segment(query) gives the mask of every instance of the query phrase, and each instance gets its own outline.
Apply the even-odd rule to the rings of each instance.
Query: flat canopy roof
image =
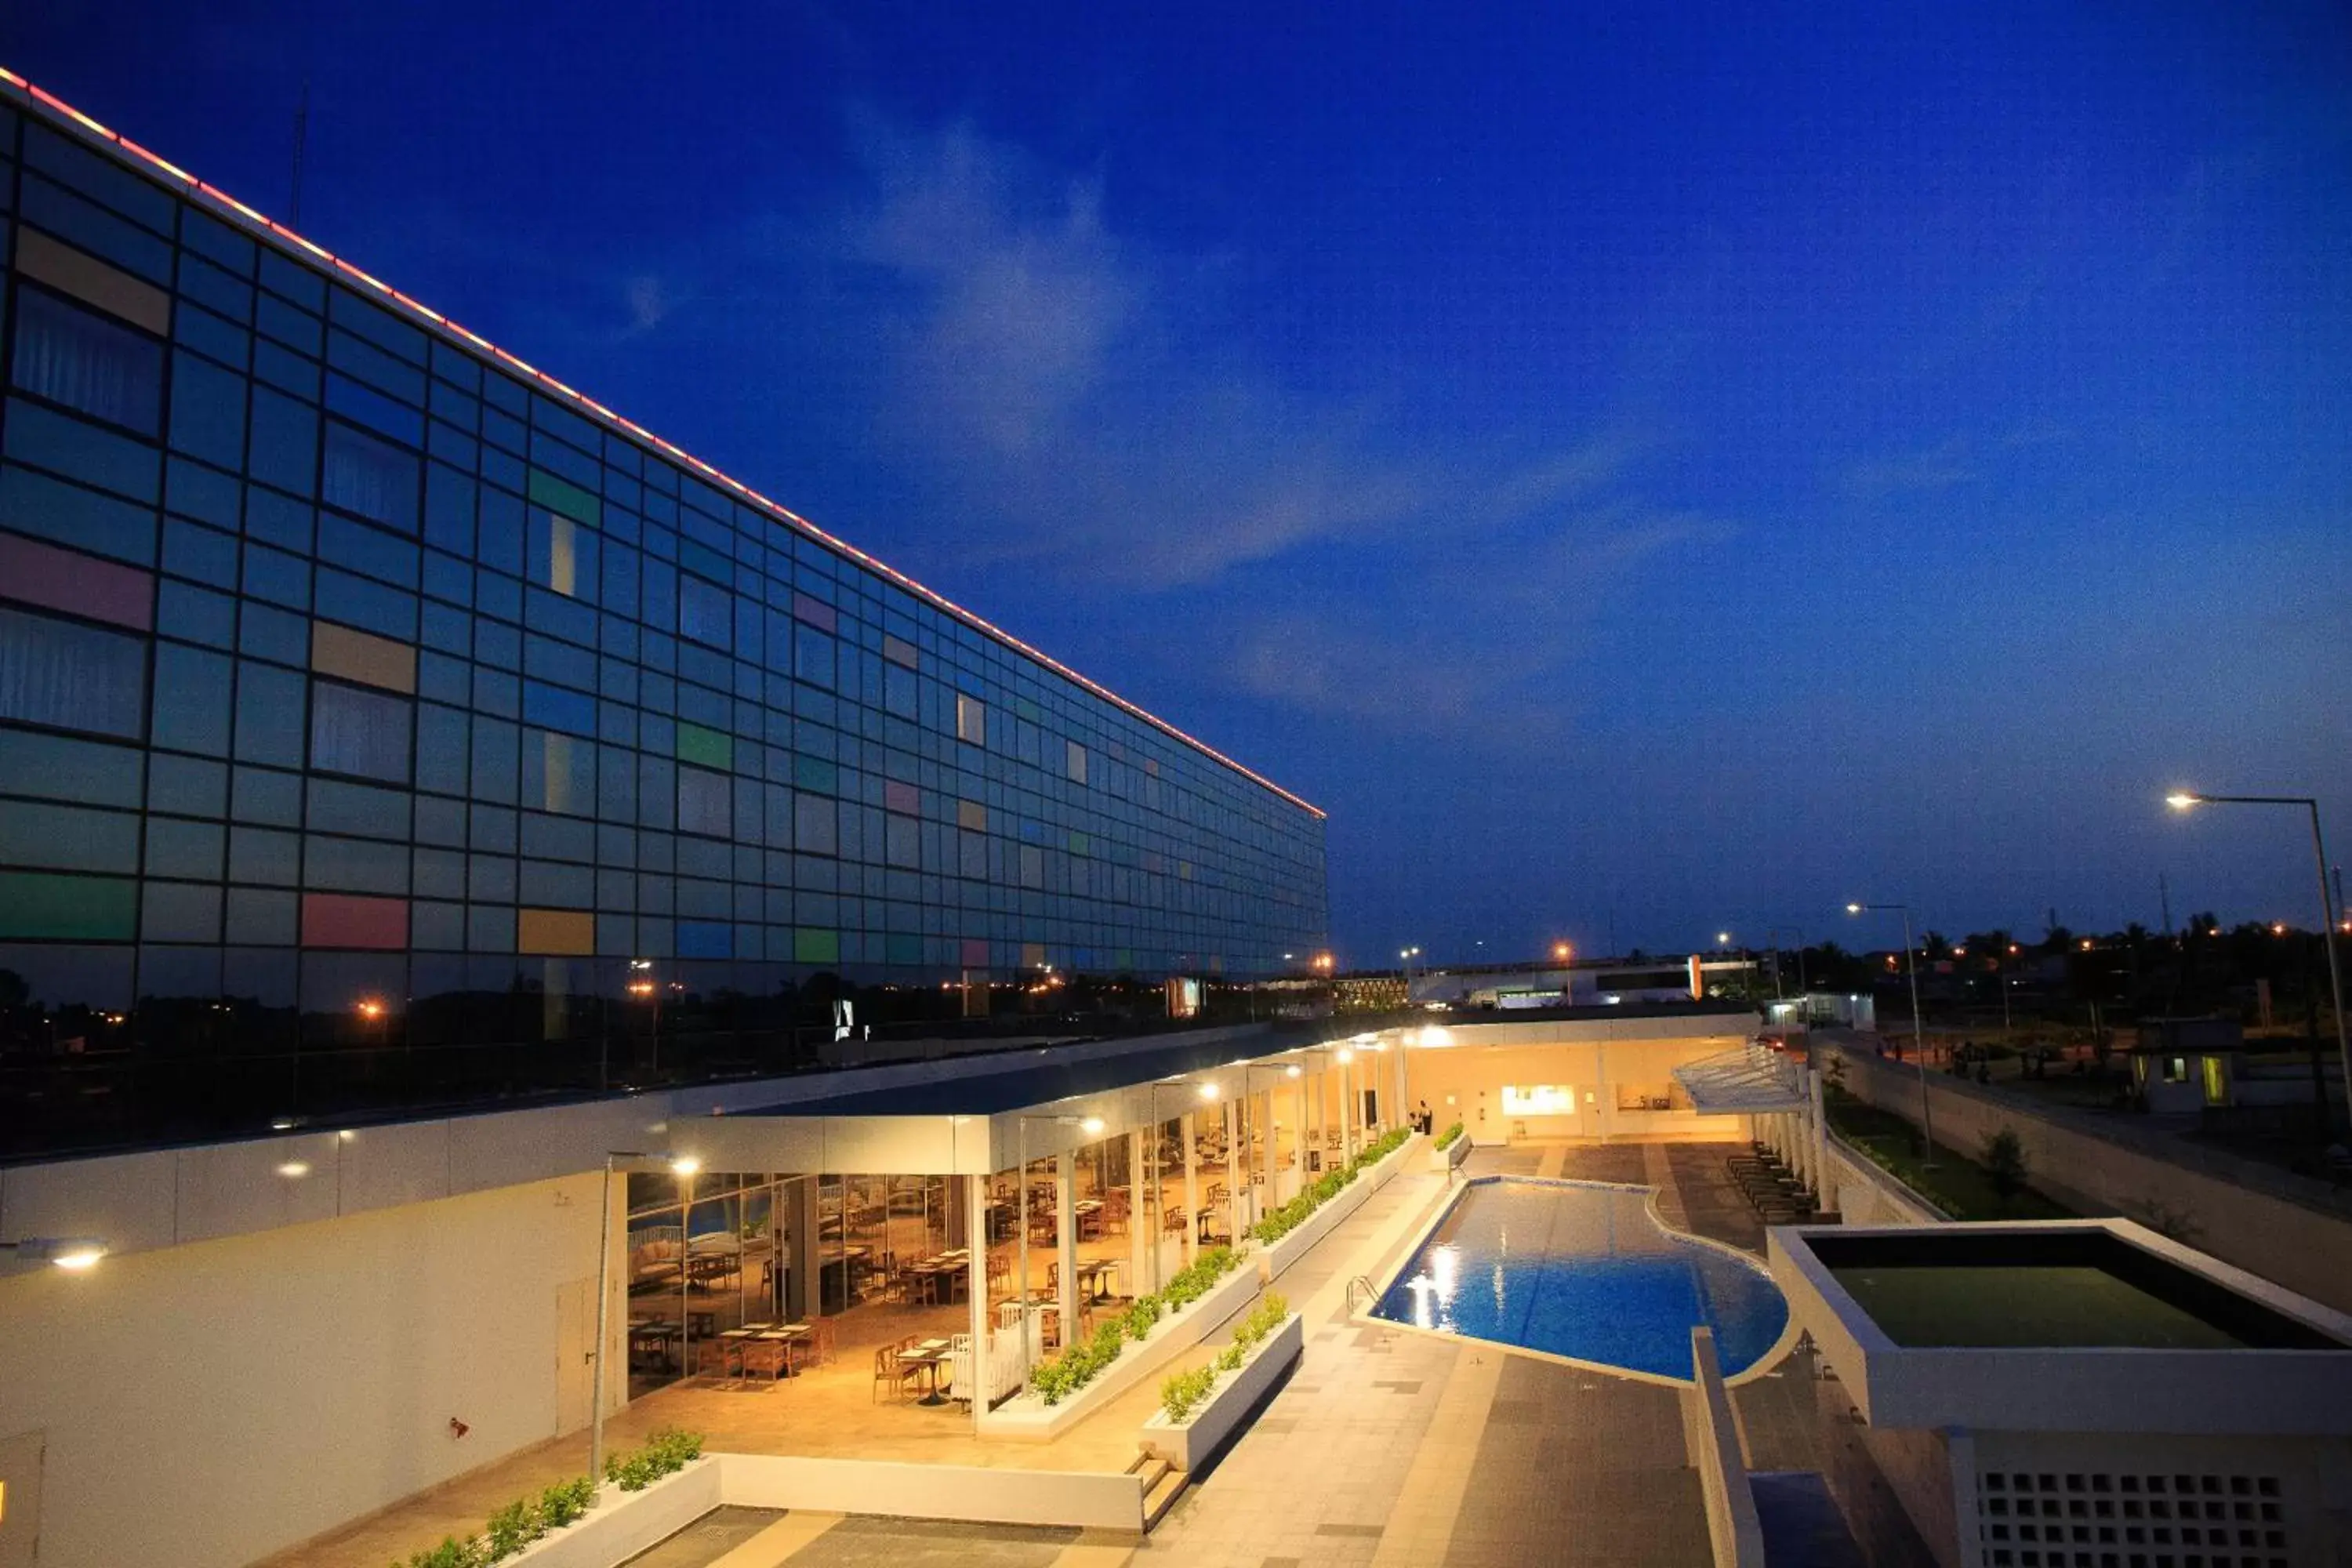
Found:
[[[1040,1046],[1008,1054],[1028,1058],[1030,1065],[887,1088],[859,1090],[730,1112],[737,1116],[827,1117],[863,1116],[988,1116],[1021,1110],[1076,1096],[1139,1086],[1178,1074],[1320,1047],[1320,1039],[1281,1043],[1280,1037],[1259,1035],[1237,1042],[1232,1038],[1181,1041],[1083,1059],[1071,1059],[1062,1047]],[[974,1058],[956,1058],[962,1066]],[[994,1065],[1000,1058],[980,1058]]]
[[[1799,1110],[1810,1101],[1795,1065],[1783,1054],[1750,1044],[1694,1060],[1673,1068],[1673,1075],[1691,1096],[1695,1109],[1703,1113],[1759,1114]]]

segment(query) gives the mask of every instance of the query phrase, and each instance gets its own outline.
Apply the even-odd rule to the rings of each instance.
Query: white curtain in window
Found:
[[[162,358],[160,346],[134,332],[31,288],[19,289],[19,314],[13,374],[18,387],[80,412],[153,436],[159,428]]]
[[[143,639],[11,610],[0,609],[0,717],[68,729],[140,739],[143,732],[146,658]]]

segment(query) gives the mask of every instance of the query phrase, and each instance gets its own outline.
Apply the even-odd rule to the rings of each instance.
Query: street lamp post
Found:
[[[1800,973],[1801,998],[1808,990],[1804,971],[1804,955],[1801,929],[1776,927],[1767,928],[1767,940],[1773,944],[1774,966],[1777,1000],[1782,995],[1782,975],[1779,960],[1780,951],[1777,938],[1784,931],[1794,939]]]
[[[2345,1076],[2345,1093],[2352,1096],[2352,1033],[2347,1033],[2342,978],[2336,947],[2336,910],[2331,892],[2317,804],[2315,797],[2214,795],[2183,791],[2167,795],[2167,804],[2183,813],[2198,805],[2216,804],[2241,804],[2305,807],[2308,813],[2323,916],[2321,932],[2327,958],[2340,1061]]]
[[[592,1352],[592,1403],[590,1478],[602,1483],[603,1465],[606,1342],[609,1331],[609,1276],[613,1178],[619,1161],[665,1160],[672,1173],[687,1182],[700,1167],[694,1158],[625,1150],[608,1151],[604,1158],[596,1288],[597,1299],[595,1338]],[[691,1276],[685,1243],[690,1208],[682,1196],[680,1258],[681,1279]],[[687,1318],[681,1310],[681,1373],[685,1371]]]
[[[1869,911],[1899,911],[1902,917],[1906,941],[1906,962],[1913,1015],[1916,1067],[1919,1083],[1922,1134],[1922,1168],[1934,1167],[1931,1114],[1918,988],[1916,981],[1916,951],[1910,922],[1910,907],[1906,903],[1849,903],[1846,910],[1851,916]]]

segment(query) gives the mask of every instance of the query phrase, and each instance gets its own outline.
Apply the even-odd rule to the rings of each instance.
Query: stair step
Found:
[[[1159,1474],[1147,1483],[1144,1503],[1144,1524],[1147,1531],[1156,1526],[1173,1505],[1189,1483],[1189,1474],[1168,1465],[1165,1460],[1158,1460]]]

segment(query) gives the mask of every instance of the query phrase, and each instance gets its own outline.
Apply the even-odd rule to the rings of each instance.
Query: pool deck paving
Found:
[[[1349,1311],[1348,1281],[1401,1255],[1442,1194],[1445,1177],[1421,1170],[1398,1175],[1276,1282],[1307,1323],[1304,1358],[1231,1447],[1202,1473],[1147,1537],[727,1509],[639,1558],[635,1568],[1420,1568],[1562,1563],[1603,1568],[1697,1568],[1711,1562],[1697,1477],[1685,1467],[1678,1395],[1666,1386],[1355,1319]],[[814,1395],[846,1426],[828,1440],[943,1462],[1120,1469],[1133,1455],[1135,1428],[1156,1402],[1156,1379],[1051,1446],[978,1441],[954,1415],[871,1405],[850,1346],[841,1386],[747,1393],[688,1384],[635,1404],[608,1427],[616,1447],[663,1423],[698,1426],[719,1451],[784,1451],[772,1400]],[[1851,1523],[1862,1563],[1925,1562],[1924,1548],[1857,1440],[1830,1418],[1837,1392],[1802,1352],[1733,1392],[1752,1468],[1821,1473]],[[1727,1174],[1722,1143],[1549,1143],[1475,1151],[1470,1172],[1654,1184],[1668,1222],[1760,1254],[1764,1229]],[[478,1520],[546,1471],[549,1479],[580,1468],[571,1443],[551,1444],[272,1563],[270,1568],[370,1568]],[[1807,1531],[1822,1529],[1817,1498],[1808,1492]]]

